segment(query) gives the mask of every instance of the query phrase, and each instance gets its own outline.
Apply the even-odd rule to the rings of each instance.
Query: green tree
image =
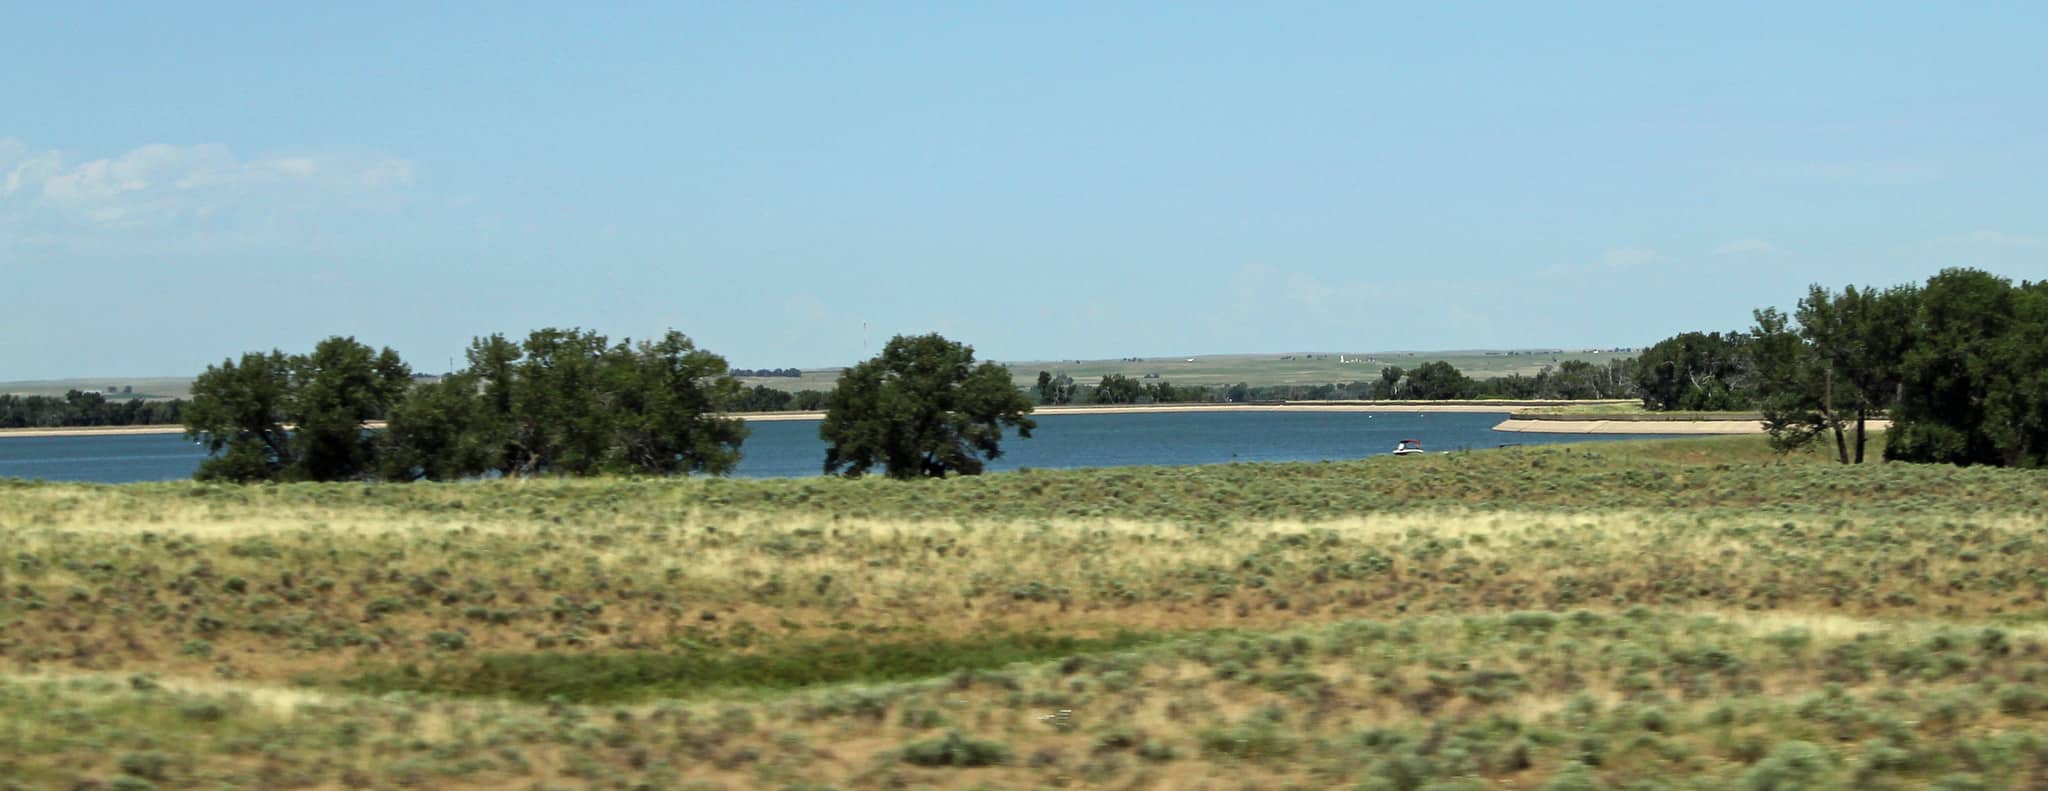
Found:
[[[1660,342],[1646,349],[1638,359],[1636,368],[1637,384],[1646,408],[1653,410],[1691,410],[1708,411],[1742,409],[1752,405],[1755,394],[1755,370],[1746,344],[1750,337],[1747,333],[1687,332]]]
[[[1791,318],[1772,307],[1755,311],[1749,351],[1757,374],[1757,404],[1772,447],[1783,453],[1807,446],[1824,434],[1832,433],[1836,441],[1838,457],[1846,462],[1847,452],[1842,437],[1842,422],[1835,414],[1829,382],[1815,383],[1818,366],[1814,350],[1791,325]]]
[[[195,476],[199,479],[246,482],[278,479],[283,470],[294,465],[295,455],[285,423],[293,387],[290,360],[278,349],[267,353],[248,352],[239,361],[225,360],[218,366],[211,366],[193,381],[190,402],[184,413],[185,436],[204,445],[210,457],[201,463]]]
[[[827,414],[819,433],[827,443],[824,472],[858,477],[880,465],[891,478],[942,477],[948,473],[979,474],[986,460],[998,458],[1006,426],[1027,439],[1035,425],[1030,401],[1012,383],[1009,373],[999,364],[975,362],[972,348],[935,334],[893,337],[881,354],[844,372],[827,400]]]
[[[390,481],[431,480],[456,480],[500,469],[505,447],[493,415],[481,391],[481,376],[467,369],[433,382],[416,385],[393,409],[381,439],[380,477]]]
[[[1139,382],[1121,374],[1109,374],[1102,378],[1092,394],[1091,402],[1101,404],[1136,404],[1145,394],[1145,386]]]
[[[310,355],[292,358],[295,389],[289,414],[294,425],[292,436],[298,468],[289,476],[296,479],[322,481],[352,480],[373,477],[377,467],[377,439],[366,423],[384,418],[411,385],[411,370],[389,347],[377,352],[351,338],[331,337],[319,343]]]
[[[1408,397],[1430,400],[1444,400],[1470,398],[1476,390],[1476,384],[1446,361],[1433,361],[1421,365],[1408,375]]]
[[[2036,450],[2039,429],[2030,425],[2029,415],[2040,411],[2040,401],[2027,397],[2039,369],[2015,371],[2009,367],[2039,363],[2041,353],[2024,347],[2040,330],[2019,320],[2022,302],[2031,315],[2039,285],[2025,284],[2016,290],[2008,280],[1978,270],[1949,268],[1929,279],[1921,293],[1912,327],[1912,341],[1901,362],[1900,399],[1884,451],[1887,459],[1962,464],[2039,464]]]
[[[384,417],[411,384],[410,370],[390,348],[375,351],[351,338],[331,337],[319,343],[312,354],[287,356],[280,352],[244,354],[239,364],[229,359],[207,369],[193,384],[193,400],[184,413],[186,435],[203,443],[211,454],[195,475],[204,480],[254,481],[259,480],[350,480],[372,477],[378,466],[378,442],[366,423]]]
[[[727,475],[740,461],[740,447],[749,431],[743,421],[720,416],[718,405],[738,397],[740,383],[728,374],[727,362],[716,354],[696,348],[689,338],[671,329],[660,340],[633,345],[623,342],[606,353],[608,407],[616,419],[617,455],[633,472],[667,475],[696,472]]]
[[[1391,399],[1398,398],[1402,393],[1403,378],[1408,374],[1399,366],[1387,366],[1382,368],[1380,375],[1374,389],[1375,398],[1382,399]]]
[[[672,330],[657,341],[609,345],[605,337],[589,331],[548,328],[532,332],[520,346],[496,335],[472,341],[469,367],[435,388],[424,387],[395,412],[389,430],[387,476],[397,479],[466,477],[493,471],[504,476],[577,475],[617,472],[668,475],[701,472],[724,475],[737,464],[747,431],[743,421],[721,416],[721,409],[745,398],[723,358],[698,348],[685,336]]]

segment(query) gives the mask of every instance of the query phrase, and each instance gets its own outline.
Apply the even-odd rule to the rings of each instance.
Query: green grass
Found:
[[[789,691],[835,684],[904,681],[1086,654],[1118,651],[1163,640],[1167,635],[1124,632],[1102,639],[1043,634],[986,634],[963,639],[847,637],[785,643],[737,654],[712,648],[669,653],[644,652],[585,654],[542,652],[491,654],[422,670],[414,666],[369,671],[340,682],[343,687],[372,694],[400,691],[503,698],[540,702],[558,698],[587,704]]]

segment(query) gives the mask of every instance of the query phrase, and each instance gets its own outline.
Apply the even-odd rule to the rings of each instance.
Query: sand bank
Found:
[[[1255,404],[1215,404],[1207,403],[1148,405],[1117,405],[1043,406],[1035,409],[1033,416],[1105,414],[1156,414],[1205,412],[1388,413],[1510,413],[1515,409],[1535,405],[1561,405],[1575,402],[1373,402],[1334,401]],[[776,421],[822,420],[824,412],[802,412],[741,413],[733,415],[751,421],[771,422]]]
[[[1765,430],[1762,421],[1731,420],[1669,421],[1641,420],[1539,420],[1511,419],[1494,426],[1499,431],[1582,434],[1724,435],[1763,434]],[[1872,420],[1867,423],[1867,430],[1874,433],[1888,429],[1888,421]]]

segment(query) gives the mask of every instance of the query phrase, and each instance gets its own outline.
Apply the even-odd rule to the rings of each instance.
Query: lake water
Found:
[[[1494,432],[1505,413],[1454,413],[1220,412],[1204,413],[1040,415],[1032,438],[1006,440],[1004,456],[989,465],[992,470],[1230,463],[1241,461],[1294,461],[1345,460],[1385,454],[1401,439],[1418,439],[1431,451],[1493,448],[1503,444],[1537,444],[1643,438],[1638,436]],[[204,456],[202,449],[177,435],[75,437],[0,437],[0,477],[115,483],[188,479]],[[824,452],[817,421],[753,422],[737,477],[800,477],[820,474]]]

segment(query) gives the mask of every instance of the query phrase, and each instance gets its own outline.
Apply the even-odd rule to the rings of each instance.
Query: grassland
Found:
[[[1771,454],[1758,437],[1527,448],[1357,462],[1016,473],[931,482],[658,480],[535,481],[448,485],[0,485],[0,787],[607,788],[2010,788],[2048,785],[2048,482],[2041,472],[1878,465],[1854,468]]]
[[[1582,360],[1603,365],[1616,354],[1583,351],[1563,352],[1446,351],[1440,352],[1292,353],[1158,357],[1117,360],[1014,361],[1006,363],[1019,387],[1034,386],[1039,371],[1068,375],[1078,382],[1091,385],[1110,373],[1136,378],[1152,377],[1177,385],[1226,386],[1242,382],[1255,386],[1316,385],[1377,379],[1383,366],[1411,368],[1429,361],[1445,360],[1470,377],[1482,379],[1517,374],[1533,376],[1547,366],[1566,360]],[[748,386],[757,384],[791,391],[832,389],[840,370],[836,369],[804,370],[801,377],[767,377],[743,379]]]
[[[1549,353],[1463,350],[1438,352],[1294,353],[1160,357],[1134,360],[1022,361],[1008,363],[1018,387],[1034,386],[1038,370],[1072,376],[1076,381],[1091,384],[1112,373],[1141,378],[1151,374],[1177,385],[1228,386],[1242,381],[1255,386],[1298,384],[1315,385],[1376,379],[1382,367],[1392,365],[1408,368],[1435,360],[1447,361],[1469,376],[1482,379],[1518,373],[1529,377],[1560,360],[1582,360],[1603,364],[1615,354],[1580,351]],[[189,398],[190,377],[109,378],[97,379],[0,381],[0,394],[61,396],[68,390],[94,390],[130,386],[138,398]],[[743,377],[744,385],[762,385],[790,391],[812,390],[829,391],[836,384],[840,368],[805,369],[799,377]]]
[[[132,388],[132,394],[111,396],[115,398],[145,398],[156,399],[189,398],[192,377],[113,377],[98,379],[79,379],[0,381],[0,394],[33,395],[60,397],[70,390],[111,392],[122,387]]]

